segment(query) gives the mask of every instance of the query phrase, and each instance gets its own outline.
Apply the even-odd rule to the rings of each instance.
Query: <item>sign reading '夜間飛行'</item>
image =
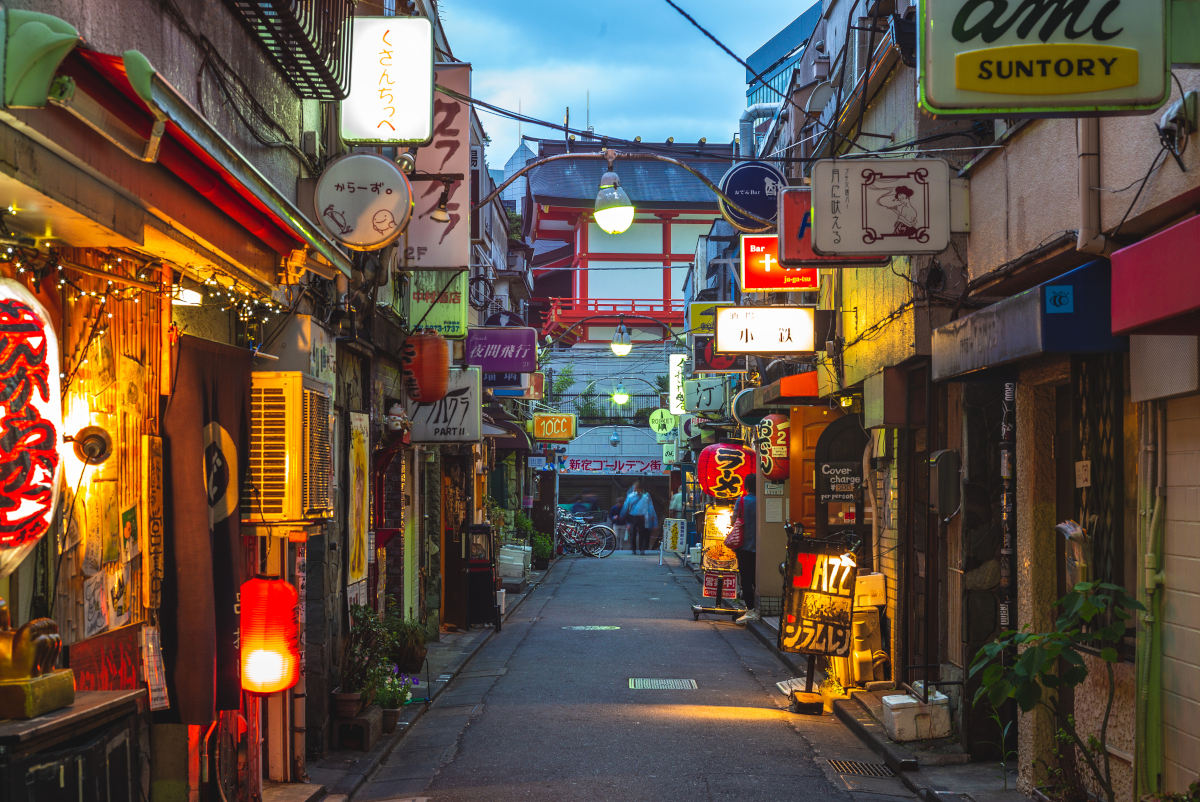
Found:
[[[1167,12],[1164,0],[1042,0],[1036,3],[999,0],[923,0],[921,11],[918,74],[920,104],[929,112],[939,114],[1030,116],[1148,110],[1161,105],[1168,90]]]

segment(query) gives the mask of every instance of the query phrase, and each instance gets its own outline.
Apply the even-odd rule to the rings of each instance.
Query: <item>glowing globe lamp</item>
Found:
[[[635,208],[626,192],[621,188],[619,176],[613,171],[609,170],[602,176],[595,203],[594,220],[599,227],[608,234],[620,234],[625,232],[633,222]]]
[[[744,494],[746,477],[755,474],[755,455],[752,450],[740,444],[719,443],[704,447],[697,460],[697,474],[702,490],[707,494],[719,499],[734,499]]]
[[[277,578],[257,577],[242,584],[240,598],[241,670],[241,683],[243,690],[254,693],[267,694],[281,691],[294,686],[298,682],[300,659],[298,644],[297,606],[299,601],[297,589],[288,582]]]
[[[611,396],[613,402],[618,405],[624,405],[628,403],[630,399],[630,395],[624,387],[623,383],[618,383],[618,384]]]
[[[632,346],[631,335],[629,330],[622,321],[617,327],[610,345],[612,352],[617,356],[626,356],[631,352]]]

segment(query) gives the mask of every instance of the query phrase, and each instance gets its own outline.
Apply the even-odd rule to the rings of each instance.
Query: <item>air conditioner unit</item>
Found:
[[[242,492],[242,521],[246,525],[312,522],[331,517],[333,513],[331,490],[330,394],[327,386],[298,371],[283,372],[254,372],[251,378],[251,435],[245,486]]]

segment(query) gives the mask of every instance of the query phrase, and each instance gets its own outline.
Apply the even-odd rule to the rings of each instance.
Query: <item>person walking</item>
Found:
[[[743,542],[736,552],[743,599],[747,608],[747,612],[733,623],[744,625],[752,621],[762,620],[756,605],[756,531],[757,527],[756,508],[756,480],[754,476],[750,476],[745,479],[744,494],[737,505],[740,509],[742,524]]]
[[[612,505],[608,513],[609,525],[612,527],[618,538],[618,542],[623,542],[628,540],[628,528],[625,519],[622,514],[623,505],[623,501],[619,501]]]
[[[658,518],[651,494],[645,490],[641,490],[638,500],[634,503],[633,510],[634,516],[638,522],[638,527],[635,539],[635,545],[642,555],[648,553],[651,536],[658,525]]]
[[[640,481],[635,481],[628,491],[619,516],[624,519],[631,542],[631,552],[635,555],[639,553],[638,538],[643,521],[641,514],[635,512],[635,508],[640,500],[641,496]]]

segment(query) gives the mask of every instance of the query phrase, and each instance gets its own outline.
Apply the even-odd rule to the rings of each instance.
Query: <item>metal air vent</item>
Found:
[[[253,484],[244,495],[250,520],[261,517],[269,519],[283,515],[287,485],[287,414],[286,393],[281,386],[251,388],[251,424],[249,466],[248,476],[253,477]]]

